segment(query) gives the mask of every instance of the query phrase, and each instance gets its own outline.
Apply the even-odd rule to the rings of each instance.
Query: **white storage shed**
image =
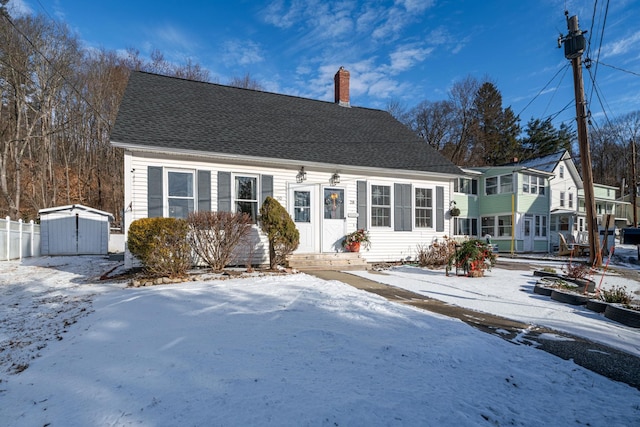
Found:
[[[39,211],[41,226],[41,255],[104,255],[108,254],[110,223],[114,218],[112,214],[78,204],[43,209]]]

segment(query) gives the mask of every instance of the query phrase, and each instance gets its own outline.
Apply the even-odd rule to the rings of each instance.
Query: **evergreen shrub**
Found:
[[[146,275],[154,277],[169,277],[174,278],[186,276],[188,270],[192,264],[191,249],[187,241],[188,225],[185,220],[173,218],[145,218],[134,221],[129,228],[127,242],[129,251],[141,261]]]

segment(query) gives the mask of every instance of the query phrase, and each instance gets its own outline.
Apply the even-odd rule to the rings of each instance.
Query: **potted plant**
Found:
[[[449,214],[450,212],[450,216],[455,217],[459,216],[461,212],[460,213],[460,209],[455,206],[454,206],[450,209]]]
[[[370,248],[370,242],[369,235],[367,231],[363,229],[359,229],[355,231],[344,236],[342,242],[342,246],[346,251],[351,252],[359,252],[360,248],[362,247],[366,249]]]
[[[485,270],[489,270],[495,265],[496,257],[492,250],[491,245],[476,239],[464,241],[461,245],[456,247],[455,253],[449,258],[446,271],[447,275],[454,265],[457,268],[462,268],[468,277],[482,277]]]

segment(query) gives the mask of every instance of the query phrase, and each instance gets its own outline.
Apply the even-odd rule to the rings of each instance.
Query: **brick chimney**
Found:
[[[336,73],[334,77],[335,91],[335,103],[345,107],[350,107],[349,86],[350,73],[345,69],[341,66],[337,73]]]

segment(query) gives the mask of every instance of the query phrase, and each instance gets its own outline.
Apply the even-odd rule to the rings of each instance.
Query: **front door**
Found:
[[[318,218],[317,197],[317,187],[308,185],[298,185],[294,184],[290,187],[291,201],[292,205],[290,208],[294,222],[300,234],[300,242],[296,253],[313,253],[318,251],[316,244],[317,240],[316,235],[319,224]]]
[[[341,251],[341,243],[346,231],[345,202],[345,192],[344,188],[330,187],[323,188],[323,207],[322,234],[322,252],[336,252]]]
[[[533,252],[533,235],[532,231],[533,225],[533,218],[524,218],[524,252]]]

